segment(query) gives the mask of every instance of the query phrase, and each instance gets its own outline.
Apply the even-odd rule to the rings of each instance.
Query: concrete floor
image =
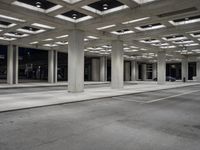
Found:
[[[200,92],[196,92],[200,89],[200,85],[196,85],[194,86],[143,93],[96,100],[55,106],[31,109],[10,112],[0,113],[0,150],[71,150],[200,150],[200,144]]]

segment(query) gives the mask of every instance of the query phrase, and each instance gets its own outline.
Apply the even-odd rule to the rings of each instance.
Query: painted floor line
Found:
[[[124,101],[135,102],[141,103],[145,103],[147,101],[143,101],[139,100],[140,101],[136,100],[127,100],[126,98],[112,97],[112,99]]]
[[[158,99],[152,100],[145,102],[142,103],[146,104],[152,103],[156,102],[161,101],[172,98],[181,96],[186,95],[193,93],[199,92],[200,90],[195,90],[197,91],[193,91],[179,94],[171,96]]]

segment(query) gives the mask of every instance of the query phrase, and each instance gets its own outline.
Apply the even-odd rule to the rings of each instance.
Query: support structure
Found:
[[[131,66],[130,62],[125,62],[125,66],[124,70],[125,72],[124,73],[125,77],[125,81],[130,81],[131,79],[131,72],[130,68]]]
[[[182,81],[187,82],[188,80],[188,56],[184,56],[182,60]]]
[[[7,56],[7,83],[10,84],[18,84],[18,64],[19,62],[18,59],[19,61],[18,56],[19,58],[18,54],[19,56],[18,51],[18,47],[15,45],[8,45]]]
[[[157,69],[158,69],[157,82],[159,84],[165,84],[166,80],[166,52],[164,51],[159,51],[158,54]]]
[[[112,68],[111,66],[111,88],[116,89],[124,88],[123,87],[124,82],[123,80],[124,70],[124,66],[123,49],[123,42],[119,40],[114,40],[116,41],[112,41],[112,45],[111,64]]]
[[[92,81],[100,81],[100,60],[97,58],[93,58],[92,61]]]
[[[157,77],[157,65],[158,64],[154,63],[152,65],[152,71],[153,71],[152,75],[152,79],[158,78]]]
[[[84,32],[80,30],[71,30],[69,34],[69,38],[68,43],[69,41],[68,48],[68,91],[71,92],[83,92],[84,90]]]
[[[51,83],[56,83],[57,81],[57,51],[53,50],[49,50],[48,53],[48,82]]]
[[[131,61],[131,81],[137,81],[138,79],[138,65],[136,61]]]
[[[100,56],[100,81],[103,82],[107,81],[107,60],[106,56],[102,56],[101,58]]]

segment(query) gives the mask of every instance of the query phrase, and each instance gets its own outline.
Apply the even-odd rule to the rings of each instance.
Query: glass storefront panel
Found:
[[[6,83],[7,73],[7,46],[0,45],[0,83]]]
[[[19,48],[19,82],[36,82],[47,81],[48,79],[48,51],[35,49],[25,48]]]
[[[57,72],[58,71],[57,73],[58,81],[67,81],[68,79],[68,65],[67,67],[68,61],[68,55],[65,53],[58,52],[58,68]]]

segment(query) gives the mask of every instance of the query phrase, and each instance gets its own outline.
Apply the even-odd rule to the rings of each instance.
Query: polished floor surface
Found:
[[[200,150],[200,101],[200,85],[194,85],[194,86],[143,93],[95,100],[69,104],[38,108],[16,111],[0,113],[0,150]]]

